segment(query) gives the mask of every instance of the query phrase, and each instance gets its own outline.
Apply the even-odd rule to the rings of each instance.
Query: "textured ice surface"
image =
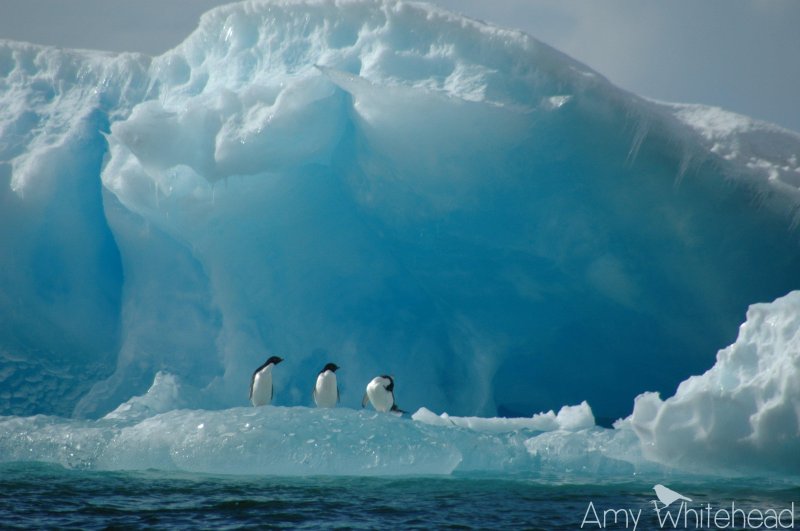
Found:
[[[735,343],[719,352],[716,364],[704,374],[691,377],[681,383],[674,396],[662,401],[657,393],[646,393],[637,397],[632,416],[627,420],[641,440],[647,458],[685,468],[734,471],[765,470],[800,476],[800,292],[796,291],[773,302],[751,305]]]
[[[412,416],[414,420],[432,425],[447,426],[458,426],[484,432],[492,432],[499,433],[523,430],[551,431],[556,430],[574,431],[594,427],[595,420],[589,405],[585,401],[578,406],[563,406],[557,414],[551,410],[545,413],[536,414],[529,418],[496,418],[474,417],[455,417],[444,413],[438,416],[426,408],[421,408]]]
[[[798,147],[800,136],[796,133],[779,128],[774,125],[756,120],[718,108],[698,105],[670,104],[675,116],[697,131],[702,137],[710,152],[718,155],[726,161],[727,171],[741,179],[754,179],[762,183],[765,177],[773,195],[790,205],[796,204],[800,195],[800,151]],[[795,225],[800,221],[800,217],[796,214],[794,220]]]
[[[655,468],[640,457],[634,432],[596,428],[590,422],[591,412],[586,404],[539,416],[550,421],[532,425],[529,419],[483,419],[479,422],[432,423],[430,418],[443,419],[426,410],[417,411],[413,420],[367,410],[286,407],[236,408],[216,411],[175,409],[180,384],[174,376],[160,372],[148,393],[134,398],[100,420],[73,420],[55,417],[0,417],[0,460],[7,462],[32,460],[58,463],[67,467],[105,470],[154,469],[227,474],[328,475],[434,475],[458,473],[574,474],[623,478],[636,471]]]
[[[448,411],[463,426],[434,426],[380,417],[387,430],[412,430],[409,441],[447,436],[458,447],[430,445],[435,466],[489,468],[522,461],[561,463],[587,452],[605,459],[603,449],[634,437],[632,429],[547,432],[537,437],[469,430],[505,426],[506,422],[469,420],[471,415],[524,417],[588,400],[600,424],[629,414],[633,398],[644,391],[670,392],[680,381],[713,365],[713,353],[733,340],[748,304],[781,296],[800,285],[800,249],[795,228],[798,135],[717,111],[652,103],[617,89],[596,73],[531,38],[416,4],[359,0],[247,2],[211,10],[182,45],[158,58],[63,51],[15,43],[0,44],[0,412],[11,415],[51,414],[105,419],[84,422],[50,417],[4,418],[5,441],[28,433],[43,455],[72,451],[65,441],[80,439],[119,467],[133,454],[165,460],[204,448],[188,445],[200,424],[220,429],[208,451],[236,442],[221,435],[240,431],[246,414],[288,429],[325,414],[296,408],[245,410],[250,373],[272,353],[287,359],[275,372],[275,405],[310,406],[314,376],[327,361],[338,363],[343,405],[356,407],[370,378],[387,372],[395,377],[397,403],[406,410]],[[179,379],[137,402],[161,369]],[[354,426],[366,422],[363,412],[335,411]],[[555,426],[572,410],[567,411],[534,421]],[[412,452],[403,446],[387,463],[394,467]],[[257,454],[255,438],[243,445],[244,456]],[[455,447],[462,457],[457,466],[445,458]],[[152,455],[129,441],[152,441]],[[153,435],[174,422],[173,435]],[[339,442],[355,445],[355,431]]]

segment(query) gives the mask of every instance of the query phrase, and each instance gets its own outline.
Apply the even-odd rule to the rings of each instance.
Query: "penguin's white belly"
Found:
[[[272,395],[272,376],[270,368],[266,368],[255,374],[253,384],[251,400],[253,406],[263,406],[271,403]]]
[[[317,406],[323,408],[330,408],[335,407],[338,397],[336,374],[329,370],[318,375],[315,387],[314,399]]]
[[[373,381],[368,384],[366,391],[369,400],[376,411],[382,412],[386,412],[390,410],[394,404],[393,394],[387,390],[379,381]]]

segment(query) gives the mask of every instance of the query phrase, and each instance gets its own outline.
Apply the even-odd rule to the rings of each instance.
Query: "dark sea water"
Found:
[[[157,528],[161,529],[206,528],[222,529],[266,527],[297,528],[427,529],[432,528],[526,529],[601,529],[587,510],[591,501],[601,519],[604,509],[642,510],[637,529],[660,528],[653,512],[653,481],[647,480],[584,483],[550,480],[545,478],[451,477],[376,478],[352,477],[287,478],[196,475],[156,471],[136,472],[101,472],[68,470],[52,465],[21,463],[0,465],[0,527],[5,529],[22,528]],[[800,489],[784,482],[728,480],[721,482],[696,481],[692,483],[671,482],[670,486],[694,497],[696,504],[710,502],[716,509],[735,499],[736,506],[783,509],[800,503]],[[606,529],[626,529],[621,512],[617,522],[605,522]],[[789,524],[789,513],[784,513],[783,524]],[[689,519],[690,528],[697,528],[695,520]],[[627,521],[627,529],[633,529],[633,521]]]

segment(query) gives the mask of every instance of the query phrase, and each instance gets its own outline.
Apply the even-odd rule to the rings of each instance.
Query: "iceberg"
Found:
[[[778,473],[800,475],[800,317],[800,291],[795,291],[769,304],[755,304],[748,309],[747,320],[741,327],[736,342],[719,352],[714,366],[701,375],[691,377],[681,383],[674,395],[663,401],[657,393],[645,393],[636,398],[632,415],[627,419],[641,441],[647,459],[682,468],[752,472],[768,470]]]
[[[773,469],[767,453],[774,446],[794,451],[791,423],[774,432],[771,425],[791,418],[794,390],[765,368],[773,358],[789,364],[793,346],[742,348],[735,334],[750,303],[774,300],[799,288],[800,135],[715,108],[648,101],[619,89],[590,69],[527,35],[473,21],[424,4],[365,0],[279,0],[226,5],[209,11],[183,43],[159,57],[57,49],[0,41],[0,416],[2,459],[42,459],[108,469],[144,466],[227,472],[342,472],[335,460],[317,461],[312,446],[360,473],[439,473],[573,465],[631,472],[642,466],[686,466],[705,456],[714,467],[734,468],[740,455]],[[398,405],[416,412],[411,422],[354,411],[369,379],[392,373]],[[275,374],[275,408],[245,409],[250,373],[272,353],[286,360]],[[309,411],[314,376],[329,361],[337,362],[343,410]],[[797,307],[781,301],[765,307],[790,322]],[[406,438],[383,454],[367,441],[372,436],[386,444]],[[673,422],[680,422],[685,438],[668,435]],[[741,398],[747,407],[716,417]],[[710,372],[716,350],[733,343]]]

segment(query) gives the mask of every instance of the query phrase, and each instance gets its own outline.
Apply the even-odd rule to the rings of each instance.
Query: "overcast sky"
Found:
[[[529,33],[594,68],[619,86],[645,96],[663,100],[716,105],[800,131],[800,0],[434,0],[436,4],[476,18]],[[158,54],[178,44],[195,26],[201,12],[227,1],[219,0],[0,0],[0,38],[23,40],[50,45]]]

